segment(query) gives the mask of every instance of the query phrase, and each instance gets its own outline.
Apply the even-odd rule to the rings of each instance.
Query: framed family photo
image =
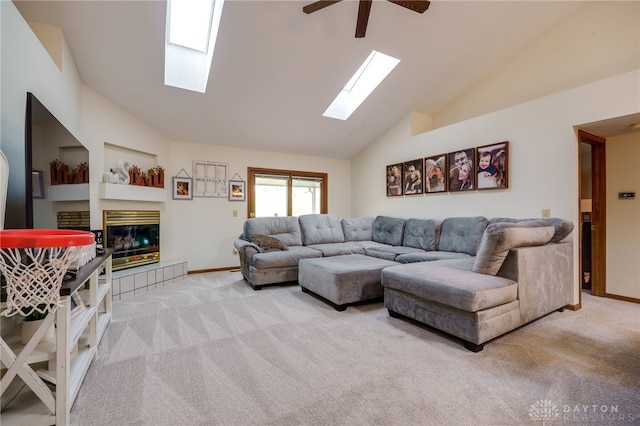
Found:
[[[423,159],[422,158],[411,161],[404,162],[404,189],[403,193],[406,195],[422,194],[423,190],[422,175],[423,163]]]
[[[173,177],[172,194],[172,199],[181,200],[193,200],[193,182],[192,178],[178,177]]]
[[[424,194],[430,193],[447,192],[448,178],[446,163],[447,154],[435,155],[437,156],[426,157],[424,160]]]
[[[508,188],[508,141],[476,148],[477,176],[477,187],[479,190],[488,189],[503,189]]]
[[[245,185],[245,181],[237,180],[231,180],[229,183],[229,201],[245,201],[246,197]]]
[[[386,192],[387,196],[401,196],[403,193],[403,163],[399,163],[386,166]]]
[[[454,152],[448,153],[449,167],[449,174],[448,179],[450,192],[466,191],[475,190],[475,169],[474,165],[475,155],[475,151],[474,147]]]

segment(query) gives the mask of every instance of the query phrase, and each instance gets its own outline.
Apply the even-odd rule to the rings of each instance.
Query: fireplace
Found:
[[[113,270],[118,270],[159,262],[160,258],[160,247],[159,243],[160,235],[160,212],[144,210],[103,210],[104,247],[114,249],[112,260]]]

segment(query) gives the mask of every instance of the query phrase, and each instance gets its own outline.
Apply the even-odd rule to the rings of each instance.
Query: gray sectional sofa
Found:
[[[304,292],[312,291],[342,311],[350,303],[382,296],[391,317],[406,317],[461,338],[469,350],[480,351],[485,342],[553,311],[563,309],[570,301],[573,283],[572,243],[562,241],[572,232],[573,223],[560,219],[527,219],[468,217],[452,217],[441,220],[413,218],[408,219],[384,216],[341,219],[334,215],[314,214],[292,217],[255,218],[245,221],[243,233],[234,243],[239,255],[243,277],[256,291],[267,285],[299,282]]]

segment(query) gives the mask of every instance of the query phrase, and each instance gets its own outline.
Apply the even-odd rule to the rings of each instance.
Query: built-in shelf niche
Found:
[[[156,154],[146,152],[110,143],[104,142],[104,172],[112,171],[116,173],[118,172],[118,164],[120,160],[126,160],[131,166],[135,165],[138,166],[140,170],[145,172],[150,169],[159,165]]]

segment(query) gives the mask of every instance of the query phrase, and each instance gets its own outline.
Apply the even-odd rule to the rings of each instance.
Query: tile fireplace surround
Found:
[[[175,260],[173,261],[163,261],[138,267],[121,270],[113,272],[112,287],[113,294],[112,300],[117,301],[139,294],[147,292],[184,278],[188,273],[187,262],[182,260]]]

